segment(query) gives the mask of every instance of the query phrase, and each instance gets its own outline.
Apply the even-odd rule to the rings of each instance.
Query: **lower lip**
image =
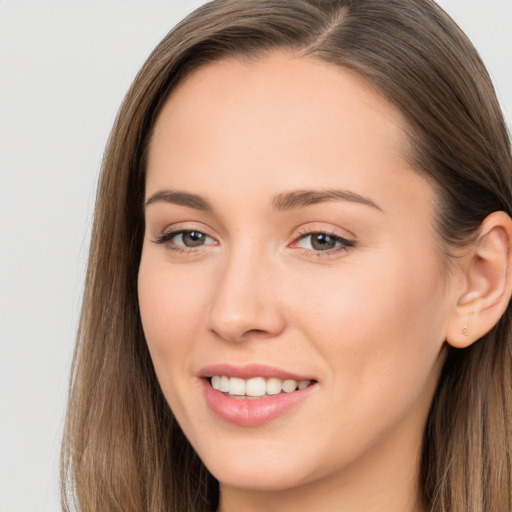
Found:
[[[275,395],[266,395],[261,398],[253,398],[249,399],[237,398],[232,398],[217,390],[212,387],[208,379],[201,379],[207,404],[210,408],[218,417],[227,422],[242,426],[257,426],[271,421],[283,415],[288,411],[303,402],[310,394],[313,389],[317,387],[315,383],[306,388],[289,393],[282,393]]]

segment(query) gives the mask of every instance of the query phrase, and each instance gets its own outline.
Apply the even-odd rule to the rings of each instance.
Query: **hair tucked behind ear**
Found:
[[[356,72],[401,111],[408,124],[409,144],[405,150],[414,169],[430,178],[437,190],[437,222],[440,244],[449,260],[451,249],[472,237],[485,217],[496,210],[512,213],[512,158],[507,130],[489,76],[472,45],[454,23],[432,0],[223,0],[204,5],[173,29],[153,52],[137,76],[122,105],[106,149],[99,185],[84,299],[71,379],[70,398],[62,455],[63,506],[65,510],[126,512],[213,511],[217,507],[218,487],[185,438],[166,403],[157,382],[142,331],[137,300],[137,275],[144,229],[143,206],[146,150],[152,127],[164,100],[180,80],[207,62],[229,56],[255,58],[275,48],[286,48]],[[435,512],[482,511],[505,512],[512,510],[512,359],[510,306],[495,328],[469,349],[449,351],[426,426],[419,486],[426,509]]]

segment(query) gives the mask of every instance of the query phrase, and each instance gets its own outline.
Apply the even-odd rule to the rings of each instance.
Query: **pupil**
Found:
[[[331,236],[324,234],[320,233],[312,236],[312,247],[316,250],[323,251],[335,248],[336,242]]]
[[[188,232],[184,232],[182,236],[183,242],[187,247],[194,247],[202,245],[204,242],[204,235],[199,232],[192,231]]]

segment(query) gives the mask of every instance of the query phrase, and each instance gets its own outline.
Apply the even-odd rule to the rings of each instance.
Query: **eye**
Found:
[[[215,245],[217,242],[212,238],[200,231],[196,230],[176,230],[174,231],[170,231],[163,234],[154,242],[158,244],[164,244],[173,250],[185,250],[197,248],[206,245]]]
[[[335,234],[331,234],[323,232],[309,232],[301,235],[299,239],[295,243],[296,246],[304,249],[316,252],[331,252],[339,250],[343,250],[355,246],[354,242]]]
[[[180,233],[175,234],[172,238],[173,242],[178,245],[182,245],[189,248],[196,247],[200,246],[205,244],[209,237],[203,233],[196,231],[183,231]]]

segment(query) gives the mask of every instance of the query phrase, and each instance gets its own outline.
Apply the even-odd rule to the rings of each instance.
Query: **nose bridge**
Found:
[[[209,328],[218,336],[229,341],[242,341],[254,336],[265,337],[273,337],[280,333],[284,327],[284,312],[280,310],[275,297],[271,292],[274,287],[272,278],[273,272],[271,259],[258,246],[255,240],[246,239],[243,244],[235,245],[225,252],[216,280],[208,316]]]

